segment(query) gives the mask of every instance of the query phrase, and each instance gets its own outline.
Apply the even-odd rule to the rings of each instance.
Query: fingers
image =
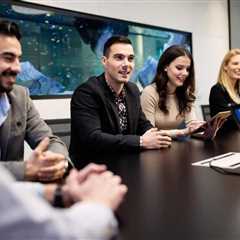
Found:
[[[51,166],[47,166],[47,167],[44,166],[40,168],[37,174],[40,181],[51,181],[62,178],[66,170],[65,166],[65,162],[63,161],[61,162],[60,162]]]
[[[156,128],[152,128],[148,130],[144,133],[146,133],[155,132],[159,130]]]
[[[45,151],[47,152],[43,152],[42,155],[42,161],[44,161],[44,163],[46,166],[49,165],[53,165],[54,163],[63,162],[65,163],[66,160],[64,155],[59,153],[55,153],[51,151]]]
[[[47,150],[49,143],[49,138],[47,137],[43,139],[38,145],[35,149],[35,151],[34,149],[35,154],[39,155],[43,153],[43,152]]]
[[[106,171],[107,168],[106,165],[102,165],[90,163],[90,164],[86,166],[86,167],[79,171],[78,176],[79,181],[81,182],[85,180],[90,174],[97,173],[101,173],[105,171]]]
[[[157,134],[155,135],[157,135],[159,139],[168,141],[172,141],[171,137],[169,136],[169,132],[165,132],[159,131],[155,133]]]

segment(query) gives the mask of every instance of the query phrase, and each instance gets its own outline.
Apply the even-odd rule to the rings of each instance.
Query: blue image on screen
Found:
[[[236,117],[238,122],[240,122],[240,108],[238,108],[234,110],[235,114]]]

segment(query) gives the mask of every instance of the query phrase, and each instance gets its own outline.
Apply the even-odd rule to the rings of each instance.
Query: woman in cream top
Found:
[[[157,72],[152,84],[143,89],[141,96],[141,103],[143,111],[152,124],[159,129],[169,130],[168,133],[173,137],[187,135],[191,131],[199,127],[203,122],[197,120],[193,103],[195,100],[195,88],[194,65],[192,57],[188,50],[178,45],[175,45],[168,48],[162,55],[158,63]],[[185,122],[186,128],[182,129],[177,129]]]

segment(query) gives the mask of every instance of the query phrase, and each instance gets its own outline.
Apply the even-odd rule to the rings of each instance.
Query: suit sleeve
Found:
[[[17,186],[15,185],[14,181],[6,170],[0,167],[0,186],[1,196],[0,205],[1,219],[0,223],[1,235],[1,239],[52,239],[59,240],[66,239],[71,240],[96,239],[107,240],[117,233],[118,229],[118,224],[111,209],[101,204],[92,202],[93,203],[83,202],[74,204],[73,206],[67,209],[54,209],[36,193],[36,187],[31,190],[26,185],[24,188],[24,183]]]
[[[136,135],[130,135],[114,134],[103,132],[101,124],[100,111],[103,111],[105,107],[101,105],[100,101],[95,93],[87,86],[81,86],[74,94],[72,98],[71,105],[71,112],[72,130],[75,136],[75,146],[79,141],[79,144],[95,151],[95,152],[104,151],[126,150],[133,149],[139,149],[139,142],[140,137]]]
[[[16,180],[21,181],[25,180],[24,179],[25,163],[24,161],[5,161],[7,162],[3,161],[5,162],[0,162],[0,166],[2,166],[6,168],[16,179]]]
[[[50,143],[48,149],[49,150],[56,153],[60,153],[64,155],[67,159],[69,159],[68,155],[68,151],[66,145],[60,139],[60,138],[54,135],[53,134],[49,126],[45,123],[43,119],[41,119],[39,114],[34,105],[27,92],[27,110],[26,108],[27,113],[27,117],[26,134],[25,138],[29,145],[34,149],[44,137],[49,137],[50,141]]]

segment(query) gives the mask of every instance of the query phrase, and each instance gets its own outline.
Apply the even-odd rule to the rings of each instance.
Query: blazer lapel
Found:
[[[112,96],[112,95],[109,94],[109,92],[106,94],[108,94],[107,98],[108,106],[110,110],[110,113],[112,116],[110,116],[110,120],[112,118],[114,121],[116,127],[117,125],[117,131],[120,132],[120,126],[118,112],[116,106],[116,105]],[[113,115],[112,114],[113,112]]]
[[[101,83],[104,94],[105,102],[106,106],[108,109],[110,114],[109,119],[114,121],[114,123],[112,124],[116,125],[111,127],[117,127],[117,131],[119,134],[120,130],[120,126],[118,113],[115,102],[114,103],[114,98],[109,88],[106,83],[106,81],[103,74],[99,77],[100,83]]]
[[[127,107],[128,123],[129,133],[131,134],[135,132],[136,126],[134,125],[136,122],[136,117],[137,119],[136,112],[136,101],[135,97],[127,87],[126,88],[126,103]]]
[[[11,108],[10,108],[7,119],[5,121],[1,127],[0,133],[1,145],[1,160],[4,161],[6,160],[8,142],[11,128]]]

